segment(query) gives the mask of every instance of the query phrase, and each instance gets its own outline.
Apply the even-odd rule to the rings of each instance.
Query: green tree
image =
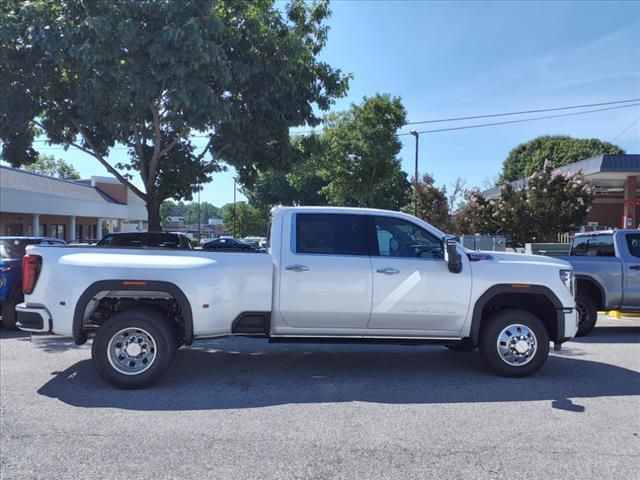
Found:
[[[401,162],[398,157],[401,147],[397,132],[406,122],[406,111],[399,98],[384,94],[377,94],[372,97],[365,97],[360,105],[352,104],[348,111],[329,115],[325,118],[322,139],[325,151],[321,169],[321,176],[328,182],[323,191],[331,204],[367,207],[398,208],[406,203],[406,188],[397,188],[408,186],[405,175],[403,180],[401,172]]]
[[[404,211],[413,214],[415,209],[414,205],[414,201],[417,193],[417,216],[427,222],[444,231],[450,231],[451,227],[449,217],[449,200],[447,196],[446,187],[436,187],[432,176],[425,174],[417,183],[411,182],[414,187],[414,191],[406,197],[411,198],[411,203],[404,207]]]
[[[329,183],[322,177],[319,166],[323,160],[325,149],[320,135],[311,134],[306,136],[296,136],[291,138],[291,147],[286,158],[281,160],[281,165],[276,168],[261,169],[257,174],[253,183],[248,187],[242,189],[252,205],[267,211],[274,205],[327,205],[328,201],[322,190]]]
[[[546,160],[559,167],[601,154],[621,154],[626,153],[619,146],[597,139],[582,139],[558,135],[556,136],[541,136],[520,145],[512,149],[503,163],[503,167],[499,182],[520,180],[542,170]]]
[[[234,226],[234,211],[233,204],[227,204],[220,208],[220,212],[222,216],[224,224],[228,231],[235,237],[242,238],[248,236],[266,236],[268,224],[268,214],[255,207],[250,205],[246,202],[237,202],[235,209],[235,229]]]
[[[34,162],[23,166],[24,169],[30,171],[44,175],[51,176],[63,179],[74,180],[80,179],[80,174],[74,167],[66,162],[62,159],[59,159],[52,155],[42,155]]]
[[[505,234],[515,242],[546,241],[555,241],[556,234],[577,230],[585,221],[592,202],[592,188],[580,172],[568,174],[553,174],[553,166],[548,162],[540,173],[535,173],[528,178],[526,188],[515,188],[509,183],[502,184],[500,198],[488,200],[477,190],[470,192],[468,202],[460,208],[456,216],[456,233]]]
[[[198,186],[210,180],[210,175],[221,168],[221,161],[234,165],[243,175],[255,169],[259,162],[277,158],[277,152],[288,148],[288,131],[291,126],[319,123],[316,112],[328,110],[334,99],[346,92],[348,78],[317,58],[326,42],[328,30],[324,22],[330,12],[325,0],[308,5],[302,0],[295,0],[285,8],[276,8],[272,1],[159,0],[114,0],[107,2],[72,0],[66,2],[6,0],[0,4],[0,85],[0,137],[3,141],[2,158],[15,166],[31,163],[39,157],[32,145],[35,136],[42,136],[54,144],[75,147],[93,157],[124,184],[146,201],[150,230],[160,229],[160,208],[164,199],[191,199]],[[129,149],[129,160],[114,165],[108,161],[109,152],[118,144]],[[133,173],[139,173],[143,186],[140,190],[131,181]],[[203,137],[205,145],[196,148],[194,134]],[[274,152],[269,156],[261,156],[264,151]]]

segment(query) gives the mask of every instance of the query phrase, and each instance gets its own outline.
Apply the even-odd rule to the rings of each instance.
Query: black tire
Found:
[[[17,330],[16,323],[17,317],[15,309],[17,303],[15,299],[11,299],[7,301],[7,303],[3,304],[0,311],[0,315],[2,318],[2,326],[7,329],[12,330]]]
[[[544,364],[548,356],[549,350],[549,335],[542,321],[534,315],[527,311],[518,309],[504,309],[493,314],[482,322],[479,345],[480,352],[487,363],[496,374],[507,377],[523,377],[531,375],[538,371]],[[503,343],[499,344],[500,339],[506,337],[517,339],[521,337],[524,342],[536,346],[529,355],[521,357],[514,348],[509,348],[509,344]],[[506,357],[501,354],[500,349],[506,350]],[[525,335],[527,329],[531,335]],[[506,336],[500,337],[504,331]],[[509,329],[510,325],[515,327]]]
[[[595,303],[591,297],[583,293],[578,293],[576,300],[576,307],[580,316],[576,336],[579,337],[586,335],[594,329],[597,321],[597,308]]]
[[[176,329],[159,311],[152,308],[146,308],[142,307],[120,312],[111,317],[97,332],[92,344],[92,357],[96,370],[109,383],[119,388],[128,389],[134,389],[146,387],[159,379],[171,365],[177,349]],[[124,339],[125,344],[137,335],[138,340],[130,343],[141,343],[142,354],[135,356],[129,356],[126,348],[116,350],[110,356],[110,349],[123,344],[117,340]],[[128,367],[132,363],[143,369],[136,373]],[[141,364],[146,360],[150,363],[149,367]],[[110,346],[112,339],[114,343]],[[119,350],[120,356],[116,354]],[[129,362],[128,366],[123,364]]]
[[[457,343],[449,345],[444,346],[451,351],[463,353],[464,352],[471,352],[475,350],[479,345],[474,344],[467,338],[466,338]]]

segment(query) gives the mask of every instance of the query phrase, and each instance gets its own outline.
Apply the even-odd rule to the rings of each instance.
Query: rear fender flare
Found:
[[[192,309],[190,304],[187,298],[180,288],[173,283],[161,281],[113,280],[102,280],[92,284],[83,292],[75,306],[72,329],[74,341],[77,345],[85,344],[88,335],[84,329],[84,313],[88,304],[95,295],[102,291],[117,290],[128,290],[162,292],[171,295],[179,303],[184,326],[184,337],[185,345],[191,345],[194,337]]]

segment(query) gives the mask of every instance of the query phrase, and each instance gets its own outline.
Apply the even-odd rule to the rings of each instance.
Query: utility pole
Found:
[[[234,177],[234,182],[233,203],[233,235],[235,238],[236,234],[236,177]]]
[[[414,183],[414,216],[417,216],[418,196],[418,164],[419,138],[419,134],[414,128],[409,133],[415,137],[415,160]]]

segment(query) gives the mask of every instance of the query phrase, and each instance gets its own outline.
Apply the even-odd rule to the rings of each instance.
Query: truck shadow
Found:
[[[572,339],[571,342],[584,343],[595,343],[636,344],[640,343],[640,326],[596,326],[588,335]]]
[[[90,360],[83,360],[62,372],[53,372],[53,378],[39,389],[38,393],[76,407],[91,408],[117,408],[131,410],[162,411],[236,409],[307,403],[362,402],[405,404],[532,401],[551,400],[552,407],[581,413],[585,409],[567,399],[640,395],[640,373],[620,367],[573,357],[570,348],[550,357],[544,368],[538,375],[523,379],[510,379],[497,377],[487,371],[478,352],[463,354],[450,352],[440,347],[426,346],[408,347],[369,345],[274,345],[255,339],[230,339],[203,342],[195,348],[178,350],[174,366],[160,382],[144,390],[129,391],[112,388],[97,375]]]

